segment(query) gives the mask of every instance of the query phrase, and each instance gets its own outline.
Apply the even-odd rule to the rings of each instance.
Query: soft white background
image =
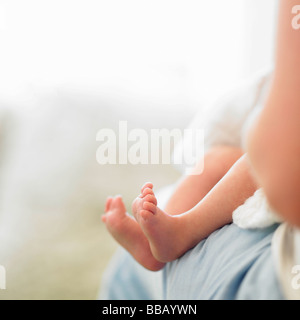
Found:
[[[275,29],[276,0],[153,0],[149,1],[139,0],[72,0],[33,1],[0,0],[0,239],[0,261],[7,269],[7,290],[0,292],[1,298],[29,299],[34,298],[76,298],[83,299],[96,297],[102,273],[116,246],[107,234],[99,219],[107,195],[121,193],[128,207],[144,180],[152,180],[158,188],[175,182],[179,175],[172,166],[115,166],[103,168],[96,163],[96,132],[103,127],[116,128],[119,120],[127,120],[131,128],[185,128],[199,108],[261,69],[272,65]]]
[[[82,88],[91,87],[105,95],[123,97],[122,95],[159,102],[166,100],[168,105],[175,100],[189,107],[207,100],[220,91],[224,91],[250,74],[270,63],[272,55],[274,32],[274,15],[276,11],[276,0],[218,0],[214,1],[196,0],[155,0],[151,1],[139,0],[97,0],[78,1],[58,0],[48,1],[30,0],[26,1],[2,0],[0,4],[0,52],[1,88],[2,94],[16,96],[16,89],[23,90],[26,84],[34,84],[40,86],[76,84]]]

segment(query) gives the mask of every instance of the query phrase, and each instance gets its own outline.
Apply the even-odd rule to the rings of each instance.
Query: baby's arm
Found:
[[[300,29],[295,28],[294,22],[300,23],[300,19],[295,15],[300,13],[299,9],[295,10],[300,5],[299,0],[282,0],[280,4],[275,67],[273,81],[265,106],[258,120],[252,129],[248,138],[248,152],[250,160],[256,175],[265,192],[271,206],[286,219],[293,224],[300,226],[300,126]]]

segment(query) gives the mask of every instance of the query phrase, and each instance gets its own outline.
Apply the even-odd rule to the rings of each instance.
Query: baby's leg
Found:
[[[142,187],[141,196],[136,199],[133,204],[133,212],[141,225],[127,213],[121,197],[109,198],[106,204],[106,214],[101,218],[106,224],[108,230],[118,243],[122,246],[142,265],[146,268],[153,271],[161,269],[165,264],[158,261],[153,255],[154,252],[161,261],[169,261],[181,255],[187,248],[186,242],[181,244],[179,240],[174,239],[177,243],[175,252],[170,252],[170,244],[166,241],[173,239],[165,232],[166,246],[159,246],[154,239],[159,239],[164,230],[168,224],[168,215],[164,214],[160,209],[156,207],[157,202],[152,189],[152,184],[148,183]],[[241,154],[241,150],[233,147],[218,147],[207,153],[205,157],[205,168],[203,173],[199,176],[193,175],[185,177],[179,184],[167,205],[167,211],[174,215],[187,211],[196,205],[222,177]],[[147,227],[142,230],[141,226],[145,225],[140,219],[141,216],[146,216],[151,209],[160,215],[162,219],[156,219],[157,222],[165,222],[158,225],[154,233],[148,232],[152,227]],[[174,220],[171,221],[169,232],[175,228]],[[146,235],[152,234],[150,244]],[[178,226],[179,232],[183,224],[181,222]],[[164,253],[160,248],[165,247]],[[177,235],[180,237],[180,231]]]
[[[103,223],[104,221],[108,230],[118,243],[122,246],[142,265],[146,268],[150,270],[155,271],[160,270],[165,264],[160,262],[153,257],[149,244],[148,240],[136,220],[127,213],[126,209],[121,197],[120,196],[113,198],[108,198],[105,210],[106,214],[102,216]]]
[[[157,207],[157,202],[154,194],[151,188],[145,188],[141,196],[136,199],[133,208],[134,215],[148,239],[153,256],[159,261],[166,262],[174,260],[193,247],[200,241],[205,238],[217,229],[232,221],[232,212],[257,190],[257,186],[252,176],[245,154],[239,159],[225,175],[207,194],[195,207],[184,213],[177,215],[171,215]]]
[[[244,154],[240,148],[228,146],[220,146],[211,149],[204,155],[204,169],[201,174],[184,176],[179,182],[178,185],[173,194],[170,198],[165,208],[166,212],[172,215],[184,212],[194,207],[213,187],[226,173],[237,160]],[[196,165],[195,171],[197,173],[199,168]],[[202,163],[198,165],[202,166]]]

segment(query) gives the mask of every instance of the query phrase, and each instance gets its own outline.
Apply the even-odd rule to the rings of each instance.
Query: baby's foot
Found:
[[[142,265],[146,268],[150,270],[155,271],[160,270],[165,264],[156,260],[153,256],[150,249],[149,243],[146,237],[138,224],[135,219],[130,216],[126,211],[126,209],[121,197],[118,196],[114,198],[108,198],[106,204],[105,213],[102,217],[102,221],[105,223],[108,230],[118,243],[122,246]]]
[[[151,250],[154,257],[158,260],[164,262],[168,262],[176,259],[181,256],[184,252],[190,248],[184,235],[187,231],[184,224],[185,219],[181,219],[181,216],[173,216],[169,215],[159,208],[157,206],[157,200],[154,194],[152,184],[148,183],[142,187],[141,194],[134,202],[132,208],[135,217],[149,241]]]

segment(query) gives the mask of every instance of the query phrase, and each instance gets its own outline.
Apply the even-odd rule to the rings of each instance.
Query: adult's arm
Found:
[[[272,83],[269,94],[264,107],[257,121],[252,128],[248,137],[248,155],[260,185],[262,185],[271,206],[288,221],[293,224],[300,226],[300,30],[298,27],[298,22],[300,25],[300,11],[299,0],[281,0],[279,10],[278,30],[274,74]]]

